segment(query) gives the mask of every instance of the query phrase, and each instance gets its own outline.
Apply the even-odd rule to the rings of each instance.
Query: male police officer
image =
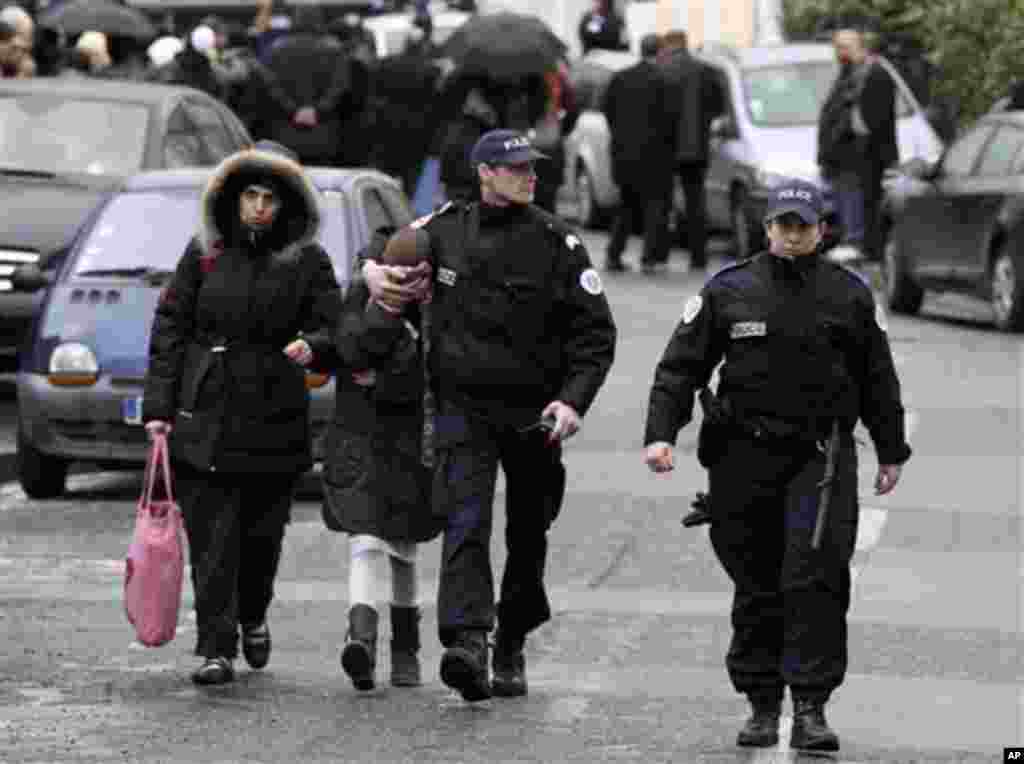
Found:
[[[524,643],[526,635],[551,617],[543,580],[547,548],[546,533],[560,510],[566,481],[559,442],[576,434],[613,361],[616,332],[601,280],[580,240],[558,219],[531,204],[536,183],[535,160],[544,158],[520,132],[496,129],[483,135],[471,151],[471,161],[480,181],[481,202],[450,205],[412,224],[429,233],[433,286],[430,372],[439,404],[435,435],[438,490],[434,500],[446,518],[438,598],[439,635],[445,650],[440,667],[441,679],[469,701],[526,694]],[[506,540],[508,555],[496,607],[489,550],[495,484],[499,462],[506,476]],[[415,285],[393,283],[386,267],[368,263],[363,267],[373,298],[394,308],[402,306],[415,292]],[[489,682],[487,633],[497,624],[493,660],[494,683]]]
[[[689,301],[654,376],[645,435],[646,462],[655,473],[673,469],[673,446],[680,428],[690,421],[694,396],[723,357],[718,393],[729,416],[709,465],[713,511],[710,541],[735,586],[732,614],[734,633],[725,662],[735,689],[749,697],[754,713],[738,735],[738,745],[765,746],[777,744],[780,707],[786,685],[795,703],[791,747],[815,750],[837,750],[840,743],[824,718],[824,704],[843,679],[847,663],[846,615],[850,596],[849,562],[854,549],[858,509],[856,453],[852,430],[859,417],[866,425],[878,454],[877,495],[892,491],[911,452],[905,437],[900,391],[881,312],[876,308],[871,291],[858,275],[815,255],[823,232],[821,195],[814,185],[793,180],[775,191],[765,224],[771,251],[722,269]],[[827,453],[834,451],[835,479],[820,548],[811,544],[819,507]],[[838,449],[825,448],[826,439],[837,442]]]

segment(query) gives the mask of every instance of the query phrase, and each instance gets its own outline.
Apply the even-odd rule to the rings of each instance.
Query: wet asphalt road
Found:
[[[136,645],[123,615],[120,588],[140,475],[84,472],[71,478],[67,497],[47,502],[28,501],[6,473],[0,495],[0,763],[221,762],[808,762],[822,759],[790,752],[785,742],[771,751],[743,752],[732,744],[748,709],[730,687],[721,662],[728,640],[730,586],[711,553],[705,530],[683,530],[678,519],[705,481],[693,455],[696,426],[681,433],[681,462],[671,478],[650,476],[642,466],[640,446],[647,391],[655,364],[687,298],[700,287],[681,256],[672,271],[652,279],[636,273],[605,280],[622,334],[616,366],[580,436],[568,446],[569,494],[552,534],[548,577],[556,616],[528,642],[529,697],[467,705],[438,682],[434,607],[439,544],[425,544],[421,552],[425,686],[356,694],[337,665],[345,628],[347,557],[344,539],[322,528],[314,475],[300,492],[270,619],[276,648],[266,672],[242,671],[230,687],[199,690],[188,681],[194,628],[187,589],[177,638],[168,646],[151,650]],[[931,299],[922,318],[890,318],[890,333],[902,377],[915,456],[895,494],[880,500],[869,492],[876,464],[870,447],[861,451],[862,510],[851,615],[849,677],[828,711],[844,745],[837,762],[996,762],[1005,746],[1022,744],[1021,537],[1021,339],[995,333],[975,306]],[[16,402],[0,387],[0,449],[12,450]],[[496,513],[495,564],[503,563],[501,512]],[[386,680],[387,624],[384,620],[379,677]],[[591,254],[601,260],[603,237],[588,236]]]

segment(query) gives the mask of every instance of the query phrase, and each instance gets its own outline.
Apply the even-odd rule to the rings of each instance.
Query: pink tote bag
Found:
[[[184,533],[181,512],[173,497],[166,435],[156,435],[153,440],[145,472],[143,492],[138,504],[133,538],[128,551],[125,574],[124,601],[127,618],[134,627],[138,641],[144,645],[154,647],[168,643],[174,637],[180,608],[184,568]],[[153,495],[159,473],[166,499],[155,500]]]

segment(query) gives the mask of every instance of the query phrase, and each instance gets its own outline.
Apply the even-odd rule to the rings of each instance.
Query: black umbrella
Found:
[[[112,36],[119,36],[140,39],[150,39],[157,35],[157,29],[142,12],[107,0],[69,0],[51,11],[41,14],[38,21],[39,26],[47,28],[62,29],[67,36],[72,37],[86,31],[97,31]]]
[[[507,12],[474,16],[455,31],[442,46],[441,55],[451,59],[458,69],[467,74],[482,74],[496,80],[513,80],[527,75],[542,73],[556,66],[567,50],[565,43],[537,16]]]

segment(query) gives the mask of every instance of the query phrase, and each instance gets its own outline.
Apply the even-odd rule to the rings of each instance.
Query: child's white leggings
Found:
[[[360,534],[350,536],[350,556],[349,595],[350,605],[361,604],[377,607],[378,603],[389,601],[392,605],[410,607],[417,606],[417,593],[416,566],[417,544],[413,542],[399,542],[384,540],[371,535]],[[389,598],[386,589],[388,575],[387,566],[390,562],[391,593]]]

